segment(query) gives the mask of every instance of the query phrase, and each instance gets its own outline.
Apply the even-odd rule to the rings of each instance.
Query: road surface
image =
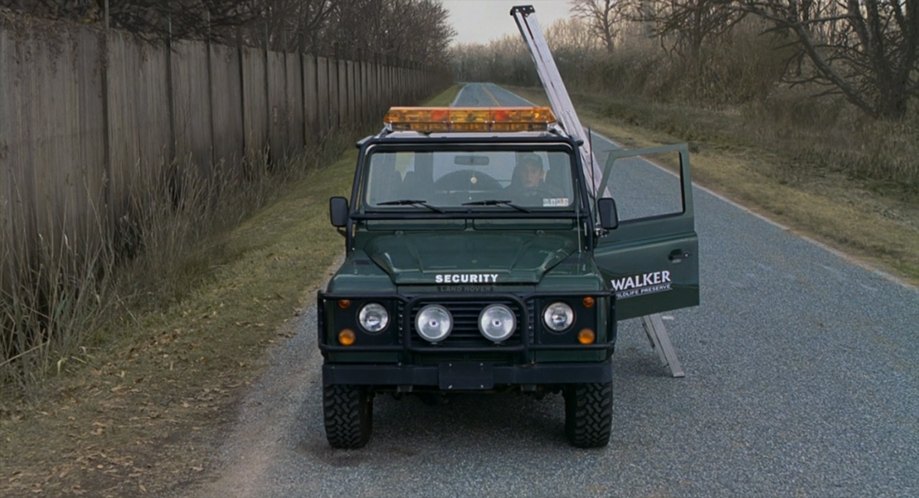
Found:
[[[822,496],[919,496],[919,293],[802,238],[703,189],[693,189],[700,246],[702,295],[700,307],[665,314],[665,320],[687,376],[675,380],[661,367],[637,320],[622,322],[614,365],[614,432],[607,449],[582,451],[568,446],[563,432],[564,412],[560,395],[538,400],[520,395],[459,397],[442,406],[428,406],[415,399],[375,398],[374,437],[363,451],[334,451],[325,442],[321,411],[321,358],[315,346],[315,310],[306,313],[294,338],[272,352],[272,367],[254,387],[240,410],[240,421],[219,454],[220,465],[203,483],[188,490],[194,496],[562,495],[689,496],[813,495]],[[493,84],[470,84],[461,91],[455,105],[526,105],[524,100]],[[640,168],[647,188],[674,181],[670,174],[651,166]],[[601,162],[614,143],[595,135],[593,145]]]

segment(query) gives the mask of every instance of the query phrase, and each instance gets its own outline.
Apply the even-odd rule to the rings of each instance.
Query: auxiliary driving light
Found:
[[[439,305],[433,304],[425,306],[418,312],[415,323],[418,334],[423,338],[431,343],[435,344],[447,338],[452,331],[453,321],[452,315],[447,309]]]
[[[571,307],[567,304],[563,302],[556,302],[546,307],[543,316],[545,325],[553,331],[560,332],[571,326],[574,320],[574,313]]]
[[[495,343],[499,343],[505,340],[512,335],[516,327],[516,318],[511,309],[502,304],[492,304],[483,309],[479,316],[479,329],[483,336]]]
[[[358,316],[361,327],[369,333],[379,333],[387,327],[389,319],[389,314],[385,307],[377,303],[369,303],[362,308]]]

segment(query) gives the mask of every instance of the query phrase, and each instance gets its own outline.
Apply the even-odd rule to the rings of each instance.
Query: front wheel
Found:
[[[323,409],[326,434],[328,442],[332,447],[342,449],[356,449],[365,446],[370,438],[372,430],[372,401],[373,395],[370,389],[362,386],[346,385],[331,385],[323,387]]]
[[[609,441],[612,423],[612,383],[589,383],[570,386],[564,389],[566,420],[566,434],[570,442],[574,446],[582,448],[594,448],[606,446]]]

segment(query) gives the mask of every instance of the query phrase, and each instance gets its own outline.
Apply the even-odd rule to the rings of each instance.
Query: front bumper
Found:
[[[325,386],[341,384],[374,386],[435,387],[445,391],[489,390],[497,386],[575,384],[580,383],[604,383],[612,381],[612,367],[610,359],[602,362],[517,365],[496,365],[485,362],[445,362],[435,365],[339,364],[326,363],[323,367],[323,382]]]

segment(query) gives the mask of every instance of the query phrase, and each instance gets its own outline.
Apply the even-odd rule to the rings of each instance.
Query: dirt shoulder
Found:
[[[904,283],[919,286],[919,200],[916,195],[893,188],[880,189],[870,182],[850,178],[840,173],[826,172],[812,173],[799,159],[786,157],[782,151],[759,149],[715,138],[717,134],[697,130],[693,137],[637,126],[630,117],[617,116],[602,97],[574,95],[574,101],[586,126],[629,147],[639,147],[689,141],[694,181],[751,210],[786,226],[797,233],[823,243],[862,264],[887,274]],[[515,92],[534,102],[546,102],[543,92],[527,88],[512,88]]]

